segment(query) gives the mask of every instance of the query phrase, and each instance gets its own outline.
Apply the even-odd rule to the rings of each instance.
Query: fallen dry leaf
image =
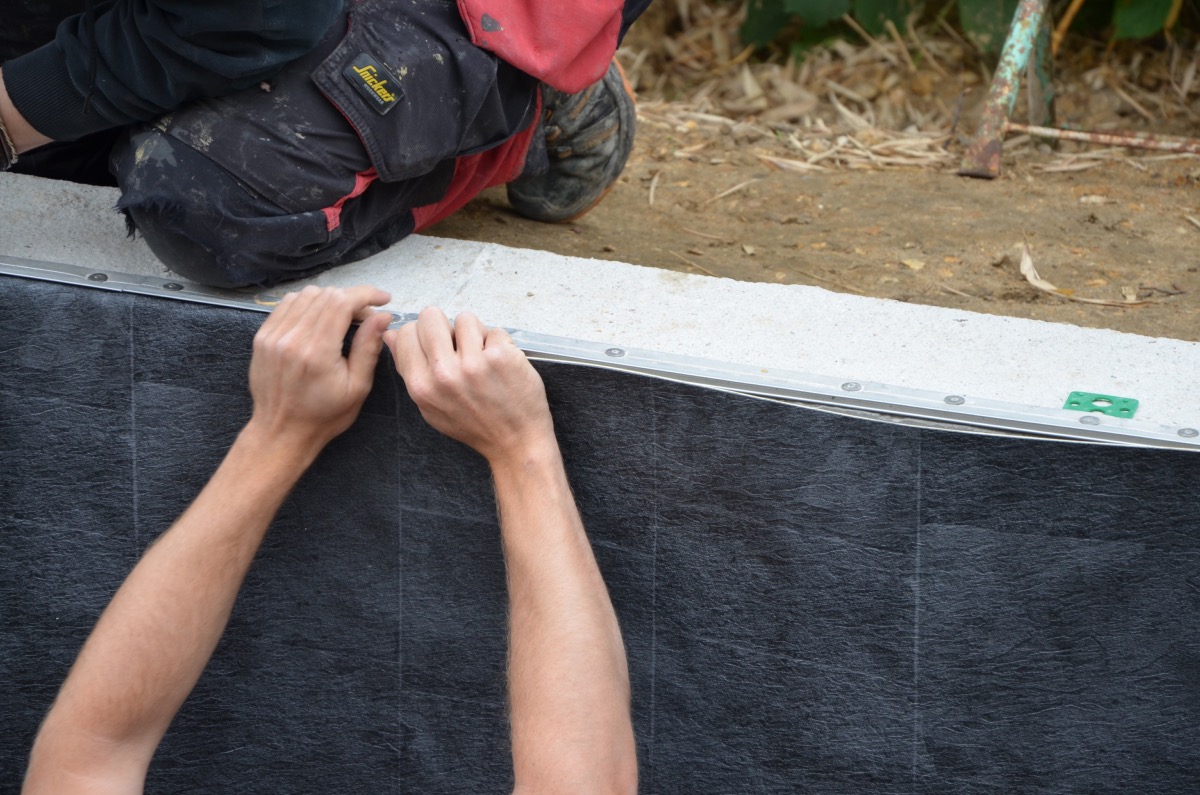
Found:
[[[1073,301],[1091,304],[1109,306],[1134,306],[1147,304],[1153,302],[1136,300],[1136,290],[1133,300],[1118,301],[1103,299],[1097,299],[1075,296],[1068,291],[1059,289],[1054,285],[1040,277],[1034,266],[1029,248],[1027,244],[1023,246],[1020,264],[1020,272],[1031,285],[1037,289]]]
[[[915,259],[902,259],[901,263],[910,269],[915,271],[919,271],[925,267],[925,263],[923,261]]]

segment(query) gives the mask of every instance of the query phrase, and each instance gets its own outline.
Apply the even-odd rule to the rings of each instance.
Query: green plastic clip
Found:
[[[1137,399],[1094,393],[1076,391],[1070,393],[1063,408],[1067,410],[1102,413],[1111,416],[1123,418],[1132,418],[1137,410],[1139,403]]]

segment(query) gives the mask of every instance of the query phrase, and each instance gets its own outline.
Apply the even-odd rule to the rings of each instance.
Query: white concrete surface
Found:
[[[1200,427],[1200,344],[852,296],[811,287],[747,283],[493,245],[417,236],[363,262],[338,268],[311,280],[323,284],[374,283],[392,292],[394,312],[412,312],[432,303],[452,314],[469,308],[489,323],[538,333],[686,356],[1051,408],[1059,408],[1073,389],[1139,398],[1138,419],[1166,425]],[[0,173],[0,253],[128,273],[165,276],[166,271],[140,241],[127,239],[113,191]]]

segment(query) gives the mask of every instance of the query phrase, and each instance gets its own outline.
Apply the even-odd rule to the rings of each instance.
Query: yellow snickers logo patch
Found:
[[[395,77],[383,65],[380,61],[367,53],[360,53],[343,71],[343,75],[351,84],[368,102],[381,115],[385,114],[404,98],[404,93]]]

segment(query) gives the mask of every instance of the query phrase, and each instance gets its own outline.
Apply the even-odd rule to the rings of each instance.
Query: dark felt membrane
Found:
[[[1197,792],[1200,774],[1200,455],[994,438],[867,422],[608,371],[540,364],[580,507],[621,620],[629,654],[643,793]],[[497,793],[511,786],[505,695],[504,577],[489,479],[480,458],[427,427],[384,361],[360,422],[329,448],[289,498],[255,563],[216,655],[156,756],[147,792],[340,793]],[[2,277],[0,295],[0,792],[15,792],[37,726],[95,619],[145,546],[164,530],[200,489],[250,412],[245,380],[251,338],[263,315]]]

